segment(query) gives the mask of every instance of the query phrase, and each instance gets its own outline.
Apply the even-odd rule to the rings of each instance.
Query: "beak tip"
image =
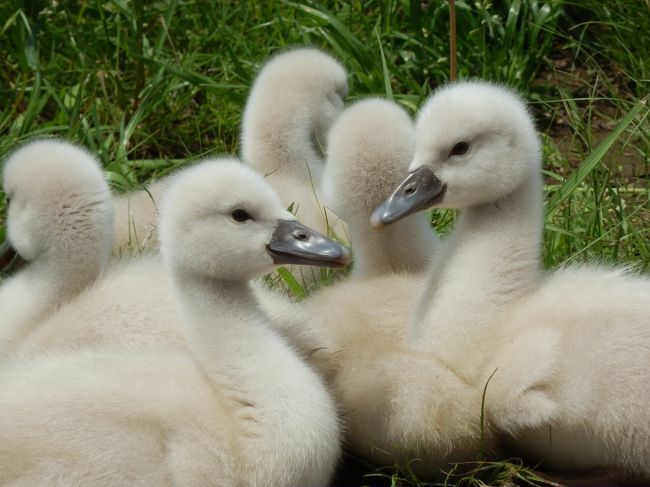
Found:
[[[351,254],[350,250],[346,247],[345,246],[341,246],[341,255],[339,261],[341,265],[341,267],[343,267],[349,264],[351,260]]]
[[[380,230],[412,214],[429,208],[440,201],[446,190],[446,186],[427,166],[422,166],[409,174],[380,206],[376,208],[370,217],[371,229]]]
[[[370,217],[370,225],[372,229],[380,231],[384,229],[386,225],[383,216],[384,211],[383,204],[374,211]]]

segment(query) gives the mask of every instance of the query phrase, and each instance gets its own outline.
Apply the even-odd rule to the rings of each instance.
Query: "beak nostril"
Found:
[[[307,235],[303,232],[296,232],[294,235],[297,240],[303,241],[307,239]]]
[[[411,194],[415,192],[415,187],[413,186],[407,186],[409,187],[405,188],[405,194]]]

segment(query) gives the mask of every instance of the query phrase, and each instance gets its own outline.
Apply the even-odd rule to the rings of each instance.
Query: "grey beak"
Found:
[[[296,221],[279,220],[270,241],[266,247],[275,264],[296,264],[335,267],[343,267],[350,262],[350,252],[346,247],[303,225]]]
[[[14,273],[24,266],[26,262],[15,250],[11,245],[8,240],[7,240],[0,245],[0,273],[6,275],[10,275]]]
[[[371,226],[375,229],[380,229],[387,225],[395,222],[412,214],[429,208],[443,198],[447,186],[427,167],[422,166],[409,174],[395,190],[372,214],[370,218]]]

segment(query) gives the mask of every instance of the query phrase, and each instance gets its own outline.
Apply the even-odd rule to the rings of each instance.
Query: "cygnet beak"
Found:
[[[7,240],[0,245],[0,273],[6,275],[11,275],[23,267],[26,262],[15,250]]]
[[[381,229],[386,226],[414,213],[427,209],[442,200],[445,194],[446,186],[428,167],[422,166],[410,173],[395,190],[372,214],[370,218],[371,227],[375,229]]]
[[[296,264],[335,267],[343,267],[350,262],[350,251],[344,246],[307,227],[296,221],[279,220],[272,235],[271,241],[267,244],[266,249],[272,257],[275,264]]]

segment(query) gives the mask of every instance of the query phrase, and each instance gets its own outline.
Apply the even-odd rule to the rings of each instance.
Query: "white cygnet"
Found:
[[[176,176],[164,201],[161,219],[161,250],[173,282],[173,288],[190,354],[162,348],[112,347],[53,354],[13,361],[0,371],[0,410],[0,483],[18,485],[114,485],[327,486],[340,453],[338,424],[335,405],[317,375],[269,325],[257,308],[246,283],[282,262],[341,266],[348,262],[348,250],[296,222],[263,178],[233,160],[205,162]]]
[[[40,140],[23,146],[11,154],[4,165],[3,176],[4,191],[9,201],[7,224],[7,240],[3,247],[2,254],[17,253],[17,258],[27,262],[25,267],[1,284],[0,293],[0,355],[13,351],[37,323],[77,295],[94,281],[107,263],[110,253],[110,234],[113,214],[109,190],[98,162],[86,151],[72,144],[56,140]]]
[[[390,272],[420,272],[425,270],[439,240],[423,213],[405,219],[379,233],[371,229],[368,217],[376,207],[389,196],[393,188],[406,176],[414,149],[414,126],[408,114],[397,104],[387,100],[370,99],[358,102],[346,109],[334,124],[328,136],[328,155],[323,176],[323,195],[327,206],[346,222],[354,257],[352,276],[357,277],[367,277]]]
[[[487,384],[486,413],[493,424],[511,436],[516,446],[558,468],[613,468],[622,473],[650,477],[650,418],[646,405],[650,400],[650,331],[649,278],[606,267],[569,267],[546,274],[541,270],[542,205],[540,149],[534,126],[523,102],[508,90],[484,82],[460,83],[439,90],[422,108],[417,121],[415,154],[410,174],[371,218],[376,226],[387,225],[416,211],[434,207],[462,209],[453,233],[433,259],[429,280],[410,326],[410,341],[417,349],[429,351],[470,384]]]
[[[324,153],[327,134],[332,124],[343,110],[345,97],[348,90],[346,71],[340,63],[328,54],[314,48],[297,48],[282,53],[270,59],[259,72],[251,89],[243,116],[241,134],[241,153],[244,163],[265,175],[278,194],[283,204],[307,225],[325,234],[332,234],[345,240],[345,227],[338,217],[325,209],[319,192],[325,161]],[[317,269],[306,267],[292,267],[291,270],[301,284],[308,285],[318,281],[321,276]]]
[[[328,203],[348,224],[355,261],[350,279],[319,290],[301,303],[289,303],[270,293],[257,292],[262,309],[328,382],[342,410],[346,443],[358,454],[378,465],[391,465],[397,462],[424,477],[433,477],[452,462],[475,459],[480,447],[481,388],[468,386],[429,353],[412,350],[407,340],[407,326],[425,282],[423,274],[439,240],[424,215],[416,215],[380,233],[371,231],[368,220],[373,210],[405,175],[413,153],[414,126],[409,117],[400,107],[389,101],[372,99],[353,104],[337,119],[328,137],[328,160],[324,175],[324,194]],[[493,447],[493,436],[487,431],[486,446]]]

